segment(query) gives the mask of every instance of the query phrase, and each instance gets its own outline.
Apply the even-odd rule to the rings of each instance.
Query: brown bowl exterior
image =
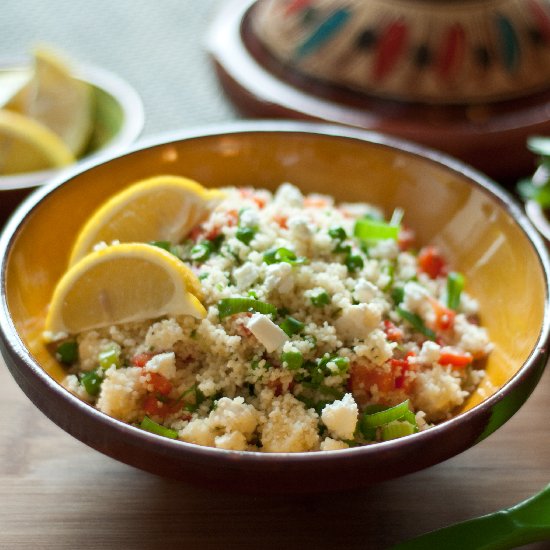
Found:
[[[368,132],[318,124],[275,122],[247,122],[174,135],[99,164],[87,166],[34,193],[13,216],[0,239],[1,268],[0,343],[8,367],[26,394],[46,415],[72,435],[96,449],[123,462],[157,474],[228,489],[283,492],[330,490],[363,486],[416,471],[456,455],[488,436],[519,409],[539,380],[547,360],[549,335],[548,288],[549,259],[544,244],[515,202],[482,175],[444,155],[391,138]],[[485,399],[477,391],[457,417],[429,430],[399,440],[334,452],[274,454],[227,451],[168,440],[112,419],[71,395],[57,382],[63,373],[42,344],[40,335],[47,305],[55,285],[66,268],[69,252],[78,231],[92,211],[109,196],[137,180],[162,173],[180,174],[197,180],[208,186],[251,186],[273,188],[288,180],[308,192],[328,193],[344,201],[367,201],[383,206],[389,214],[397,206],[404,207],[407,224],[416,230],[419,243],[431,242],[440,246],[454,267],[466,275],[470,292],[479,300],[483,322],[496,346],[487,363],[488,378],[481,386]]]

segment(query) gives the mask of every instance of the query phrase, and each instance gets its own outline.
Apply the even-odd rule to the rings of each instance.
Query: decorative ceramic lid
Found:
[[[550,87],[550,0],[259,0],[254,13],[254,32],[273,57],[299,72],[327,82],[385,98],[416,102],[454,104],[498,101],[527,95]]]

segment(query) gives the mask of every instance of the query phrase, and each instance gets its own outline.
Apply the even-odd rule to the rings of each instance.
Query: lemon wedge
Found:
[[[92,91],[89,85],[73,76],[70,69],[70,65],[62,56],[47,48],[37,48],[34,52],[34,70],[33,75],[27,83],[3,106],[8,109],[29,117],[41,123],[58,135],[76,157],[80,156],[84,151],[89,141],[93,126],[93,98]]]
[[[45,330],[52,333],[76,334],[86,330],[124,323],[149,320],[165,315],[190,315],[196,318],[204,318],[207,310],[189,288],[200,288],[200,283],[192,271],[173,255],[157,247],[142,243],[124,243],[93,252],[69,269],[56,286],[46,319]]]
[[[193,180],[173,175],[164,175],[143,180],[132,185],[109,199],[91,216],[78,235],[70,257],[71,266],[92,250],[93,246],[101,242],[110,243],[114,241],[133,242],[168,241],[174,243],[180,242],[194,226],[201,222],[224,196],[222,192],[215,190],[209,190]]]
[[[38,122],[19,114],[0,109],[0,175],[4,175],[41,170],[64,166],[73,162],[74,158],[71,152],[58,136]]]
[[[2,108],[12,100],[28,83],[32,77],[32,72],[28,69],[0,69],[0,108]]]

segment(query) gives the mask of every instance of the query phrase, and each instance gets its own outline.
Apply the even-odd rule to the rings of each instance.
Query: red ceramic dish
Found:
[[[281,122],[252,122],[181,133],[149,144],[97,164],[89,164],[35,192],[14,214],[0,240],[0,342],[2,353],[13,376],[34,404],[66,431],[97,450],[126,463],[160,475],[233,490],[285,492],[321,491],[364,486],[419,470],[452,457],[484,439],[508,420],[522,405],[538,381],[546,363],[550,334],[548,289],[549,258],[541,238],[512,199],[484,176],[445,155],[378,134],[332,126]],[[482,385],[485,399],[478,392],[454,418],[426,431],[394,441],[337,451],[289,454],[240,452],[201,447],[156,436],[111,418],[74,397],[57,382],[62,374],[40,339],[45,311],[54,286],[66,267],[69,251],[79,228],[95,208],[108,197],[133,181],[161,173],[174,173],[195,179],[207,186],[244,185],[272,188],[287,180],[306,190],[329,193],[339,200],[372,202],[390,211],[398,205],[405,209],[408,223],[417,231],[419,242],[434,242],[467,278],[469,291],[479,300],[482,320],[496,346],[487,363],[487,379]]]

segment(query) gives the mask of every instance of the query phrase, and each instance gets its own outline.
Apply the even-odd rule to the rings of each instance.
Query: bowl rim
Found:
[[[37,189],[21,203],[5,226],[0,238],[0,337],[11,354],[18,357],[26,370],[37,376],[41,383],[99,425],[123,436],[136,445],[144,445],[161,453],[183,453],[197,460],[213,459],[228,464],[254,464],[260,461],[268,464],[297,463],[305,460],[317,463],[344,461],[360,453],[366,457],[373,453],[407,448],[412,449],[421,441],[427,442],[442,432],[463,427],[474,417],[486,414],[508,394],[521,384],[522,379],[534,374],[540,365],[541,359],[548,357],[550,337],[550,308],[549,293],[550,259],[544,242],[514,198],[485,175],[464,163],[442,152],[399,138],[369,131],[331,124],[277,120],[240,121],[209,125],[164,133],[141,140],[128,150],[99,160],[89,161],[58,176],[49,183]],[[165,146],[175,142],[229,135],[252,133],[282,133],[314,135],[348,139],[370,143],[394,149],[426,160],[469,179],[471,184],[494,199],[514,220],[533,248],[540,264],[545,282],[544,315],[536,343],[522,366],[509,380],[492,395],[470,409],[425,431],[402,438],[373,445],[342,449],[337,453],[326,451],[287,453],[265,453],[258,451],[235,451],[201,446],[178,440],[173,440],[150,433],[111,417],[79,399],[64,388],[47,373],[32,356],[20,337],[9,312],[5,287],[7,266],[11,249],[22,228],[22,222],[45,198],[80,174],[106,162],[151,148]],[[490,430],[483,433],[474,443],[480,442],[495,430]]]
[[[113,98],[122,109],[122,125],[117,133],[99,149],[78,160],[72,165],[65,168],[42,170],[11,175],[0,176],[0,192],[24,189],[32,187],[44,185],[57,176],[62,176],[68,173],[76,166],[80,166],[83,162],[98,161],[123,149],[135,141],[143,129],[145,121],[145,112],[143,102],[137,91],[127,81],[117,74],[102,67],[86,64],[78,64],[74,72],[75,77],[105,92]],[[29,64],[22,59],[0,60],[0,68],[24,66]]]

